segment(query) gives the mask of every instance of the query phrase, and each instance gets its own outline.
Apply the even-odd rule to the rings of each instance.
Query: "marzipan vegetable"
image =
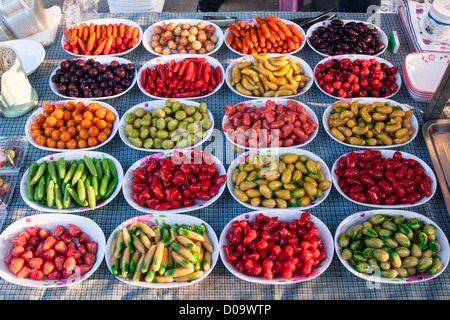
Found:
[[[212,245],[205,225],[169,225],[164,222],[160,225],[149,224],[142,222],[138,222],[116,232],[110,249],[112,254],[111,263],[112,274],[135,282],[144,281],[150,283],[163,283],[189,281],[201,278],[211,267],[211,256],[215,249]]]
[[[438,254],[441,248],[435,234],[436,226],[427,223],[417,218],[407,219],[402,215],[377,214],[360,224],[351,225],[344,233],[339,235],[338,244],[342,250],[341,254],[357,271],[365,274],[374,275],[378,270],[382,277],[393,278],[405,278],[419,274],[435,274],[443,269],[443,264]]]

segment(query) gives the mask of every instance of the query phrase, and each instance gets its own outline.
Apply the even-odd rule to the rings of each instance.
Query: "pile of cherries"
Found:
[[[330,59],[323,63],[318,64],[315,71],[315,76],[317,83],[327,94],[341,98],[364,97],[385,97],[393,95],[400,89],[396,81],[399,76],[397,66],[389,66],[385,63],[379,61],[375,58],[367,59],[357,59],[353,61],[347,57],[340,59]]]

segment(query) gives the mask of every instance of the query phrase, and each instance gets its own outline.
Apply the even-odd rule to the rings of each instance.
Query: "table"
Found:
[[[333,300],[338,299],[363,300],[446,300],[450,295],[450,270],[448,269],[436,279],[417,284],[401,285],[374,284],[353,276],[334,255],[331,265],[320,277],[299,284],[266,286],[245,282],[233,276],[219,260],[213,272],[206,278],[197,284],[176,289],[144,289],[126,285],[113,277],[104,260],[100,267],[89,279],[70,287],[51,289],[32,289],[11,284],[0,279],[0,299],[57,300],[179,300]],[[49,75],[60,62],[71,57],[63,51],[60,42],[64,21],[59,28],[55,43],[48,47],[45,61],[29,79],[38,92],[40,104],[61,99],[50,90],[48,83]],[[323,221],[334,235],[337,227],[344,218],[351,214],[369,209],[347,201],[333,188],[328,198],[320,205],[308,211]],[[224,226],[234,217],[249,210],[234,201],[226,189],[221,198],[211,206],[187,214],[201,218],[211,225],[219,238]],[[124,196],[120,194],[105,207],[81,214],[95,221],[103,230],[107,239],[120,222],[141,214],[126,203]],[[318,136],[304,148],[318,155],[331,167],[337,157],[353,149],[334,142],[321,127]],[[392,54],[388,50],[381,56],[398,67],[401,75],[403,60],[410,50],[396,14],[382,14],[380,27],[389,35],[392,30],[397,30],[401,46],[398,53]],[[440,188],[428,203],[412,209],[435,221],[448,236],[450,232],[450,222]],[[144,30],[150,25],[160,20],[180,18],[201,19],[202,15],[195,13],[129,13],[123,14],[103,14],[105,18],[116,17],[130,19],[139,23]],[[136,161],[148,154],[127,147],[117,135],[110,143],[98,150],[112,155],[120,161],[125,171]],[[235,104],[245,100],[232,92],[225,84],[217,94],[197,101],[205,101],[211,109],[215,119],[216,129],[220,129],[225,103]],[[322,93],[314,84],[307,93],[295,98],[311,106],[320,120],[326,106],[335,100]],[[1,230],[20,218],[37,213],[29,208],[20,197],[17,188],[1,226]],[[107,102],[116,108],[121,116],[129,108],[148,99],[136,86],[125,95]],[[29,114],[18,118],[0,120],[0,135],[24,135],[24,126]],[[411,153],[421,158],[432,166],[431,160],[423,138],[420,132],[415,140],[399,150]],[[142,45],[126,57],[139,67],[154,57]],[[411,105],[423,110],[427,105],[413,101],[404,85],[392,99]],[[306,45],[297,55],[304,60],[313,68],[322,58]],[[222,62],[225,68],[238,56],[224,46],[212,56]],[[26,160],[20,176],[33,161],[50,154],[30,146]],[[260,16],[273,15],[273,12],[230,12],[225,14],[244,19]],[[284,19],[307,17],[317,14],[313,12],[278,12],[279,16]],[[342,19],[367,20],[368,14],[342,13],[338,17]],[[420,112],[415,111],[419,124],[424,124]],[[223,136],[225,147],[230,148]],[[230,159],[224,164],[227,169]]]

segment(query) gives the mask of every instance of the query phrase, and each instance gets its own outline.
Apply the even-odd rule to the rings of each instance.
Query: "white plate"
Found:
[[[121,23],[132,26],[139,29],[139,40],[136,46],[126,51],[119,53],[114,54],[102,55],[103,56],[112,57],[116,57],[126,55],[134,50],[139,46],[142,41],[143,37],[143,33],[142,29],[139,24],[131,20],[123,19],[118,19],[107,18],[103,19],[96,19],[84,21],[80,22],[73,26],[68,28],[76,27],[82,23],[88,26],[91,22],[95,25],[102,25],[115,24],[119,25]],[[91,55],[77,55],[69,51],[64,49],[64,46],[67,41],[68,40],[64,34],[63,34],[61,38],[61,45],[64,51],[69,54],[73,56],[80,57],[87,57]]]
[[[251,150],[244,153],[235,158],[228,168],[227,175],[227,186],[229,192],[237,202],[246,207],[255,210],[267,210],[271,211],[275,209],[269,209],[262,206],[253,206],[248,202],[240,201],[235,195],[233,191],[235,186],[232,180],[232,173],[241,163],[245,163],[245,159],[250,155],[256,154],[267,155],[272,155],[276,158],[286,153],[292,153],[300,155],[304,155],[315,161],[320,161],[322,166],[321,168],[327,180],[332,181],[332,176],[328,167],[324,160],[315,154],[303,149],[291,148],[268,148],[270,149]],[[297,212],[304,211],[319,205],[321,203],[326,199],[332,189],[331,184],[329,189],[323,191],[323,197],[317,200],[313,201],[308,205],[295,207],[289,206],[285,209],[280,209],[284,212],[294,211]]]
[[[289,20],[281,19],[279,20],[283,21],[286,25],[294,25],[300,32],[305,40],[301,41],[301,44],[299,48],[293,51],[286,53],[292,55],[298,52],[305,46],[306,40],[306,35],[304,30],[297,24]],[[246,55],[233,49],[226,41],[231,33],[231,32],[228,27],[227,28],[224,35],[224,41],[227,47],[233,52],[241,56]],[[247,19],[249,20],[244,20],[244,21],[246,25],[255,24],[257,23],[255,19]]]
[[[183,213],[201,209],[210,205],[216,201],[222,194],[225,188],[225,184],[220,187],[217,195],[206,201],[204,200],[195,199],[195,205],[187,207],[183,207],[176,209],[172,209],[161,211],[138,205],[132,198],[133,193],[132,185],[134,180],[133,171],[144,166],[153,158],[159,161],[165,158],[173,156],[173,150],[168,151],[162,152],[149,155],[137,161],[132,165],[130,167],[124,176],[122,189],[125,199],[132,207],[141,212],[149,214]],[[223,165],[218,158],[211,154],[213,161],[214,159],[215,166],[219,176],[227,173]],[[191,150],[186,150],[180,149],[176,151],[186,154],[189,159]]]
[[[427,217],[414,212],[401,210],[371,210],[356,213],[349,216],[341,222],[336,231],[334,239],[336,253],[340,261],[350,272],[358,277],[371,282],[376,282],[392,284],[407,284],[421,282],[433,279],[439,276],[446,268],[448,264],[450,251],[448,241],[443,231],[437,224]],[[358,272],[354,267],[349,264],[348,260],[343,259],[342,254],[342,249],[339,245],[339,238],[350,226],[357,224],[362,224],[376,214],[383,214],[395,216],[402,215],[408,220],[415,218],[436,226],[437,230],[435,234],[440,245],[441,245],[441,249],[437,254],[440,258],[443,264],[443,269],[433,275],[426,273],[419,274],[403,278],[398,277],[393,279],[381,276],[378,271],[374,275],[370,275]]]
[[[143,40],[143,45],[147,51],[153,54],[158,56],[162,56],[164,54],[159,54],[155,52],[151,45],[152,37],[155,34],[153,29],[157,26],[161,26],[166,25],[170,23],[176,23],[174,24],[185,23],[189,24],[192,26],[196,26],[200,22],[205,22],[207,26],[209,24],[214,26],[215,30],[214,34],[219,39],[215,45],[215,49],[203,55],[210,55],[214,53],[219,50],[222,45],[224,41],[224,35],[220,27],[210,21],[194,19],[172,19],[168,20],[159,21],[149,27],[144,31]],[[172,54],[178,54],[176,50],[172,50]]]
[[[398,106],[402,108],[402,110],[406,111],[410,110],[408,107],[395,101],[389,99],[381,98],[354,98],[352,99],[343,99],[333,103],[329,105],[323,114],[322,121],[325,130],[330,137],[339,143],[343,145],[356,148],[373,149],[383,149],[396,147],[400,147],[406,145],[415,139],[419,130],[419,124],[417,119],[413,113],[410,124],[414,132],[413,134],[407,142],[400,144],[387,145],[367,146],[353,145],[343,142],[339,140],[331,134],[329,125],[328,120],[330,116],[333,112],[333,106],[340,101],[344,100],[351,103],[357,99],[361,104],[379,102],[383,103],[390,102],[392,106]]]
[[[351,54],[353,55],[345,55],[333,56],[325,58],[318,63],[317,64],[314,69],[314,75],[316,72],[318,64],[322,64],[328,61],[335,60],[341,60],[345,58],[349,58],[352,62],[358,59],[363,59],[361,60],[368,59],[372,59],[372,58],[381,63],[385,63],[388,67],[392,67],[394,65],[393,64],[383,58],[366,55],[355,55]],[[398,90],[394,93],[384,97],[381,97],[386,99],[391,97],[398,93],[401,87],[402,79],[401,81],[401,76],[399,72],[395,73],[396,81],[395,83],[398,85]],[[314,76],[313,76],[315,84],[322,92],[330,97],[337,99],[343,99],[336,96],[326,93],[320,86],[316,77]],[[356,98],[358,97],[353,97]]]
[[[106,200],[97,204],[96,209],[104,206],[113,200],[117,195],[122,187],[123,177],[123,170],[121,164],[117,159],[106,153],[91,151],[74,150],[73,151],[51,154],[36,161],[38,165],[44,161],[56,161],[60,158],[64,158],[66,160],[78,160],[83,159],[85,155],[91,158],[103,159],[103,155],[106,159],[111,159],[116,167],[118,179],[118,183],[113,194]],[[29,167],[23,175],[20,185],[20,194],[25,203],[30,207],[40,212],[65,213],[70,213],[83,212],[93,210],[89,207],[78,207],[72,206],[67,209],[60,210],[55,207],[51,208],[43,205],[38,202],[30,201],[27,196],[26,188],[27,176],[29,171]]]
[[[230,243],[226,236],[229,232],[233,230],[232,225],[234,221],[246,220],[252,223],[255,221],[256,216],[260,213],[270,217],[279,217],[279,221],[291,222],[295,219],[300,219],[302,211],[294,212],[286,212],[286,210],[280,209],[271,209],[269,210],[263,210],[244,213],[232,219],[225,227],[222,232],[219,240],[220,256],[223,263],[230,272],[235,276],[243,280],[250,282],[262,284],[292,284],[307,281],[315,278],[321,275],[329,266],[333,258],[334,251],[333,242],[333,238],[329,230],[325,224],[315,216],[311,215],[311,220],[319,230],[319,236],[322,240],[323,244],[323,250],[326,254],[326,259],[321,262],[319,266],[314,268],[311,274],[307,275],[295,275],[289,280],[279,277],[272,280],[267,280],[262,276],[258,276],[254,277],[241,273],[236,270],[235,266],[228,262],[224,251],[224,247],[231,244]]]
[[[39,288],[43,289],[50,288],[64,287],[79,283],[90,277],[98,268],[102,263],[105,253],[105,236],[101,228],[92,220],[82,216],[67,214],[38,214],[36,215],[28,216],[16,221],[7,227],[0,236],[0,255],[2,263],[0,263],[0,277],[9,282],[21,286]],[[12,247],[11,239],[15,238],[20,232],[25,231],[26,228],[36,226],[42,228],[49,229],[52,233],[56,226],[61,225],[67,228],[68,224],[73,224],[81,228],[83,232],[89,235],[90,239],[98,243],[98,248],[96,256],[96,261],[93,267],[88,272],[81,276],[74,275],[67,279],[51,280],[46,277],[39,281],[34,280],[30,278],[20,279],[8,270],[8,265],[2,262],[10,251]]]
[[[9,47],[15,50],[18,55],[21,62],[24,70],[27,75],[31,75],[41,64],[44,60],[46,53],[44,48],[38,41],[26,39],[18,39],[2,42],[1,41],[0,46],[4,46]]]
[[[49,78],[49,84],[52,91],[57,95],[61,97],[66,99],[89,100],[104,100],[116,98],[122,96],[133,88],[137,81],[137,69],[135,69],[135,75],[129,87],[125,90],[122,93],[110,96],[95,97],[85,98],[76,97],[76,98],[68,96],[63,95],[58,92],[57,84],[53,83],[51,79],[56,73],[56,71],[60,69],[59,65],[51,74]],[[103,64],[109,65],[112,61],[117,61],[121,64],[127,64],[132,62],[123,58],[112,56],[93,56],[91,57],[87,57],[73,58],[76,59],[81,59],[85,61],[89,59],[93,59]]]
[[[378,208],[383,209],[396,209],[396,208],[400,209],[417,206],[421,205],[429,201],[434,195],[436,191],[437,185],[437,181],[433,171],[423,160],[409,153],[401,151],[402,155],[404,159],[413,159],[420,163],[423,167],[427,175],[431,178],[432,182],[431,190],[432,194],[429,198],[425,197],[413,204],[405,204],[383,205],[377,205],[370,203],[366,203],[358,202],[352,199],[342,191],[342,189],[339,185],[340,178],[334,173],[338,168],[338,164],[339,158],[348,154],[341,155],[335,162],[332,167],[331,172],[333,184],[340,194],[348,200],[354,203],[359,205]],[[396,151],[394,150],[389,150],[381,149],[382,158],[391,158]],[[357,150],[352,152],[362,153],[366,150]]]
[[[154,99],[167,99],[163,97],[158,97],[151,94],[146,91],[141,85],[141,78],[143,70],[148,68],[153,69],[156,65],[161,64],[168,63],[172,60],[178,61],[190,58],[205,58],[208,63],[214,68],[218,66],[220,67],[222,74],[222,82],[218,83],[215,89],[209,93],[200,96],[185,98],[186,99],[199,99],[207,97],[216,93],[222,86],[224,82],[225,74],[224,68],[221,63],[217,60],[211,57],[206,55],[192,54],[179,54],[175,55],[171,55],[161,56],[153,59],[144,64],[139,70],[137,77],[140,80],[137,83],[140,90],[146,95]],[[178,99],[177,97],[173,99]]]
[[[362,23],[366,25],[371,28],[376,28],[379,34],[379,40],[383,42],[385,44],[385,48],[383,50],[376,54],[370,56],[378,56],[385,52],[389,44],[389,42],[386,34],[382,29],[375,25],[366,21],[352,20],[340,20],[343,21],[345,25],[346,24],[350,22]],[[316,49],[313,46],[310,40],[310,38],[313,33],[319,26],[323,26],[326,27],[331,24],[331,20],[326,20],[328,21],[324,21],[318,22],[309,27],[306,34],[306,38],[307,42],[311,49],[320,55],[326,57],[330,56],[320,52]]]
[[[100,101],[78,100],[65,100],[63,101],[52,102],[49,104],[55,105],[60,103],[65,104],[70,101],[76,102],[81,101],[87,105],[91,103],[99,103],[103,107],[107,107],[110,111],[114,113],[116,118],[114,124],[111,134],[103,143],[99,143],[96,147],[89,147],[82,149],[77,149],[75,150],[89,151],[94,150],[103,146],[113,139],[116,134],[118,130],[119,124],[119,115],[117,111],[110,105],[106,103]],[[44,108],[45,104],[31,114],[26,123],[24,128],[26,137],[29,142],[35,147],[44,150],[54,152],[65,152],[74,150],[72,149],[66,149],[50,148],[46,146],[42,146],[38,145],[32,137],[32,132],[30,127],[35,121],[36,116],[40,114],[45,114]]]
[[[113,231],[108,240],[106,246],[107,248],[105,256],[106,262],[109,270],[112,274],[111,265],[111,260],[112,256],[110,248],[111,248],[115,233],[125,227],[129,227],[132,223],[142,222],[151,225],[161,225],[163,222],[172,226],[176,224],[181,225],[185,224],[191,226],[195,224],[199,226],[203,224],[205,225],[212,245],[214,249],[214,251],[211,256],[211,266],[209,270],[204,272],[204,274],[201,278],[189,281],[182,282],[160,283],[147,282],[143,280],[136,282],[117,276],[115,278],[129,285],[146,288],[173,288],[182,287],[198,283],[207,277],[213,270],[217,262],[219,254],[218,245],[219,247],[217,236],[211,226],[204,221],[196,217],[182,214],[168,214],[161,212],[159,213],[151,214],[134,217],[122,223]]]
[[[412,88],[423,94],[432,95],[436,90],[450,61],[450,56],[448,53],[432,52],[422,52],[418,53],[411,53],[406,56],[404,60],[403,71],[404,69],[405,80],[411,84]]]
[[[287,105],[287,100],[292,100],[294,99],[280,98],[262,98],[260,99],[251,100],[240,103],[245,103],[249,107],[254,107],[258,108],[265,107],[267,100],[273,100],[276,104],[280,104]],[[313,133],[309,135],[308,139],[304,141],[300,144],[287,147],[281,147],[281,149],[288,148],[296,148],[303,147],[310,143],[316,136],[319,130],[318,126]],[[299,101],[294,100],[305,108],[308,114],[314,122],[319,123],[317,116],[312,109],[305,104]],[[230,143],[238,147],[251,150],[257,149],[252,147],[247,147],[234,142],[230,137],[230,133],[224,132],[226,137]],[[228,116],[224,115],[222,123],[222,129],[230,122]],[[260,149],[266,149],[264,148],[257,148]]]
[[[253,56],[249,55],[250,56],[244,56],[233,61],[229,65],[226,70],[225,75],[225,80],[229,88],[235,93],[245,98],[256,99],[260,97],[245,95],[239,92],[231,85],[232,79],[232,71],[235,66],[244,61],[248,61],[253,62],[257,60]],[[305,93],[312,87],[314,75],[313,71],[309,65],[303,60],[297,57],[292,55],[288,55],[288,58],[295,60],[301,64],[304,70],[304,75],[310,77],[311,79],[310,81],[306,82],[305,86],[296,94],[289,96],[280,96],[280,98],[291,98],[299,96]],[[271,54],[271,57],[286,56],[286,55],[275,54]]]
[[[132,113],[138,108],[143,108],[147,111],[152,111],[157,108],[163,108],[166,104],[166,100],[155,100],[141,103],[127,110],[120,120],[119,127],[119,135],[123,142],[130,147],[137,150],[149,152],[164,152],[168,150],[164,149],[146,149],[142,147],[136,147],[128,138],[125,133],[125,128],[128,124],[124,121],[127,114]],[[208,116],[212,123],[211,129],[206,130],[206,135],[203,139],[192,146],[187,147],[182,149],[196,148],[202,144],[210,138],[213,132],[214,128],[214,119],[212,114],[208,108],[207,112]],[[200,103],[190,100],[179,99],[175,99],[175,101],[198,107]]]

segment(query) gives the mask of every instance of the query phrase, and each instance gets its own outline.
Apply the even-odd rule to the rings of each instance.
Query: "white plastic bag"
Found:
[[[99,18],[98,7],[99,0],[65,0],[63,4],[63,8],[62,10],[65,16],[66,23],[66,27],[69,27],[82,21],[90,20]]]

